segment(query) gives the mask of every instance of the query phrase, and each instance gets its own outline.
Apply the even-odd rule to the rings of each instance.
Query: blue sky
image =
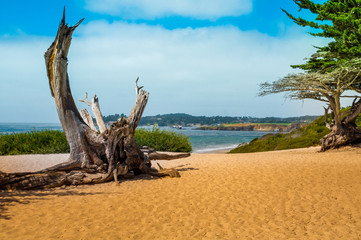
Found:
[[[147,115],[182,112],[197,115],[212,116],[216,115],[264,117],[269,116],[293,116],[322,114],[322,104],[312,101],[293,101],[285,100],[282,94],[257,98],[258,84],[265,81],[273,81],[295,71],[288,65],[301,63],[314,52],[313,45],[319,46],[327,43],[326,39],[318,39],[308,35],[307,30],[294,24],[280,9],[283,8],[295,14],[310,17],[306,12],[297,13],[297,9],[292,0],[207,0],[73,0],[31,1],[19,0],[3,1],[0,10],[0,122],[58,122],[54,101],[51,97],[45,72],[43,54],[53,41],[61,18],[64,5],[66,6],[66,20],[71,26],[84,17],[84,21],[75,32],[69,54],[69,73],[72,92],[75,99],[81,99],[86,91],[91,95],[95,93],[99,96],[100,105],[104,115],[129,112],[134,102],[133,84],[136,77],[140,76],[140,82],[151,95],[145,113]],[[84,104],[77,102],[78,108],[85,108]]]
[[[67,18],[69,22],[74,22],[84,16],[88,22],[98,20],[105,20],[109,22],[118,21],[125,21],[139,24],[144,23],[148,25],[160,25],[167,29],[185,28],[189,27],[194,28],[216,26],[233,25],[244,31],[250,30],[254,30],[274,36],[279,36],[285,33],[280,25],[285,27],[294,25],[280,9],[283,8],[296,13],[297,8],[292,0],[286,0],[268,1],[264,0],[244,1],[228,1],[231,2],[239,2],[241,6],[247,4],[246,9],[237,16],[233,16],[232,13],[210,17],[197,17],[195,13],[193,16],[186,16],[178,14],[169,14],[154,16],[135,16],[133,17],[128,14],[118,14],[103,10],[96,11],[96,5],[91,5],[92,1],[106,4],[108,2],[128,2],[123,0],[115,1],[97,1],[77,0],[73,1],[67,0],[56,0],[52,1],[40,0],[33,1],[19,0],[13,0],[11,1],[4,1],[0,10],[0,33],[3,35],[19,35],[19,33],[24,33],[34,35],[41,35],[52,36],[61,16],[62,7],[66,6]],[[221,4],[227,4],[227,1],[217,1]],[[301,15],[310,15],[303,11]],[[157,0],[153,2],[163,2]],[[148,2],[146,1],[137,1],[140,2]],[[231,4],[229,8],[233,8]]]

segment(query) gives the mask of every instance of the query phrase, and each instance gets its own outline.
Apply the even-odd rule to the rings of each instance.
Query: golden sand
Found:
[[[0,193],[0,239],[232,239],[361,239],[361,149],[348,148],[319,154],[316,148],[307,149],[247,154],[193,154],[188,158],[171,161],[157,161],[165,167],[175,167],[181,172],[182,178],[156,178],[141,176],[131,180],[124,180],[118,187],[114,183],[62,188],[47,190]],[[0,158],[0,171],[11,171],[9,164],[9,157]],[[21,160],[34,168],[34,161],[42,166],[42,160],[36,159]],[[58,159],[66,159],[66,155],[57,155]],[[18,165],[15,170],[19,171]]]

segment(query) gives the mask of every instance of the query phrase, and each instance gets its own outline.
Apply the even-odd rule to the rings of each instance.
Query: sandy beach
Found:
[[[134,179],[122,181],[119,187],[112,183],[94,185],[66,187],[48,190],[11,192],[0,192],[0,239],[361,239],[361,148],[345,148],[324,153],[318,153],[318,148],[304,149],[262,153],[242,154],[194,154],[190,157],[172,161],[158,161],[164,167],[175,167],[181,172],[181,178],[160,178],[145,176],[138,176]],[[0,156],[0,171],[34,171],[67,159],[67,154],[53,155]]]

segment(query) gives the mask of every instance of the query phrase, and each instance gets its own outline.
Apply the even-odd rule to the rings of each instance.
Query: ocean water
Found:
[[[188,136],[192,144],[193,152],[198,153],[205,153],[220,150],[229,150],[234,148],[240,144],[249,142],[256,137],[261,137],[269,132],[243,131],[235,131],[201,130],[196,130],[190,127],[184,127],[181,129],[176,129],[168,127],[160,127],[161,130],[171,130]],[[0,133],[15,133],[31,131],[36,130],[38,131],[47,129],[52,130],[62,130],[61,125],[56,123],[0,123]],[[148,129],[151,127],[143,127]]]
[[[202,153],[213,152],[219,150],[230,150],[236,147],[242,143],[247,143],[257,137],[261,137],[270,132],[245,131],[239,131],[205,130],[195,130],[195,128],[187,127],[183,127],[182,129],[178,129],[167,127],[160,127],[160,129],[171,130],[188,136],[192,144],[194,154],[195,153]],[[145,128],[150,128],[148,127],[142,127]]]
[[[62,130],[62,128],[60,124],[56,123],[0,123],[0,133],[15,133],[26,132],[36,130],[38,131],[47,129],[50,130]]]

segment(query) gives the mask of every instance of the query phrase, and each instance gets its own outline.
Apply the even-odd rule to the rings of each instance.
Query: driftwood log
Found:
[[[178,153],[164,152],[160,152],[153,150],[155,149],[150,148],[147,146],[143,146],[139,149],[148,157],[149,160],[165,160],[170,161],[168,160],[173,160],[181,158],[189,157],[190,155],[190,153]]]
[[[108,182],[113,180],[118,183],[118,177],[127,177],[142,173],[160,177],[164,176],[179,177],[179,173],[174,169],[156,169],[151,167],[151,162],[147,155],[140,150],[134,140],[134,133],[139,123],[148,99],[149,94],[137,85],[138,79],[136,81],[136,101],[128,117],[119,119],[107,129],[103,121],[96,96],[89,102],[86,96],[83,101],[90,105],[95,114],[100,133],[94,128],[90,114],[86,111],[78,112],[71,92],[67,70],[67,57],[73,33],[83,19],[73,26],[68,26],[65,22],[65,9],[60,23],[56,37],[54,41],[44,55],[51,94],[54,98],[57,111],[62,127],[70,147],[70,155],[68,161],[38,172],[24,173],[0,173],[0,189],[27,189],[56,187],[64,185],[73,185]]]

